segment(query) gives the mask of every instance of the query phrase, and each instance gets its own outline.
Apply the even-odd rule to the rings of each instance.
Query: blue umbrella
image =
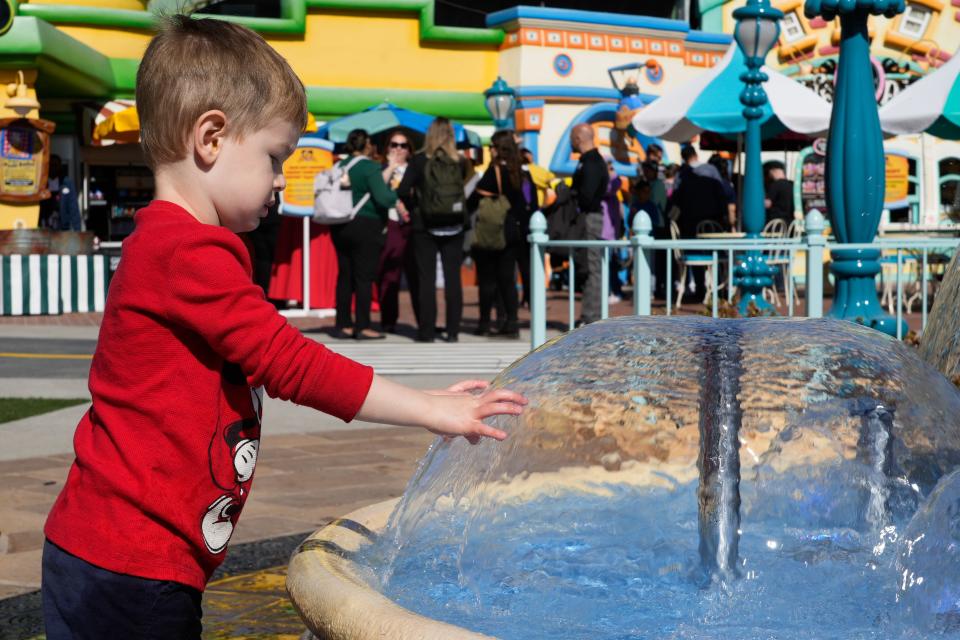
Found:
[[[317,132],[310,135],[326,139],[336,143],[344,143],[351,130],[362,129],[373,135],[384,133],[396,128],[404,128],[424,135],[435,117],[434,116],[401,108],[386,102],[326,123],[318,128]],[[470,134],[478,140],[477,136],[458,123],[453,123],[454,133],[458,144],[467,145],[472,142]]]

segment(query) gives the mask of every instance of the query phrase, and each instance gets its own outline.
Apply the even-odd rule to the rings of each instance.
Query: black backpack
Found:
[[[450,158],[442,148],[437,150],[432,158],[427,159],[424,170],[423,184],[420,195],[419,209],[426,227],[431,228],[464,224],[466,211],[463,174],[458,157]]]
[[[574,192],[568,185],[561,181],[555,186],[556,199],[550,206],[544,209],[544,213],[547,219],[547,233],[550,240],[572,241],[586,239],[585,216],[579,214]],[[552,265],[556,268],[560,266],[569,254],[569,249],[556,249],[550,252]],[[586,273],[586,249],[580,248],[573,251],[579,273]]]

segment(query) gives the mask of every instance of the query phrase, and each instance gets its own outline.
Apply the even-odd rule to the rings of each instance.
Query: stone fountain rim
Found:
[[[292,555],[287,572],[286,588],[292,602],[307,627],[316,635],[331,640],[367,640],[389,638],[393,640],[490,640],[491,636],[480,634],[417,614],[400,606],[364,582],[356,564],[349,557],[368,539],[354,523],[376,532],[383,531],[399,498],[371,505],[354,511],[320,529],[306,539]]]

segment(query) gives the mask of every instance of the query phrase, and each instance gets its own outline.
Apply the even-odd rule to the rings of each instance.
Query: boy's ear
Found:
[[[212,165],[218,156],[223,144],[226,132],[226,117],[224,112],[219,110],[210,110],[200,115],[195,123],[192,139],[194,155],[205,165]]]

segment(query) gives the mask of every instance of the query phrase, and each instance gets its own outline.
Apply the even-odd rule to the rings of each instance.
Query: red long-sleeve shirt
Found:
[[[124,243],[121,263],[112,281],[89,379],[92,405],[77,427],[74,442],[76,458],[64,487],[48,517],[44,534],[55,544],[94,565],[123,574],[179,582],[201,590],[224,557],[227,543],[249,492],[259,444],[262,388],[271,396],[310,406],[348,421],[359,411],[372,381],[372,369],[338,355],[304,336],[275,311],[252,282],[250,259],[240,238],[225,228],[202,224],[177,205],[157,200],[136,214],[136,229]]]

